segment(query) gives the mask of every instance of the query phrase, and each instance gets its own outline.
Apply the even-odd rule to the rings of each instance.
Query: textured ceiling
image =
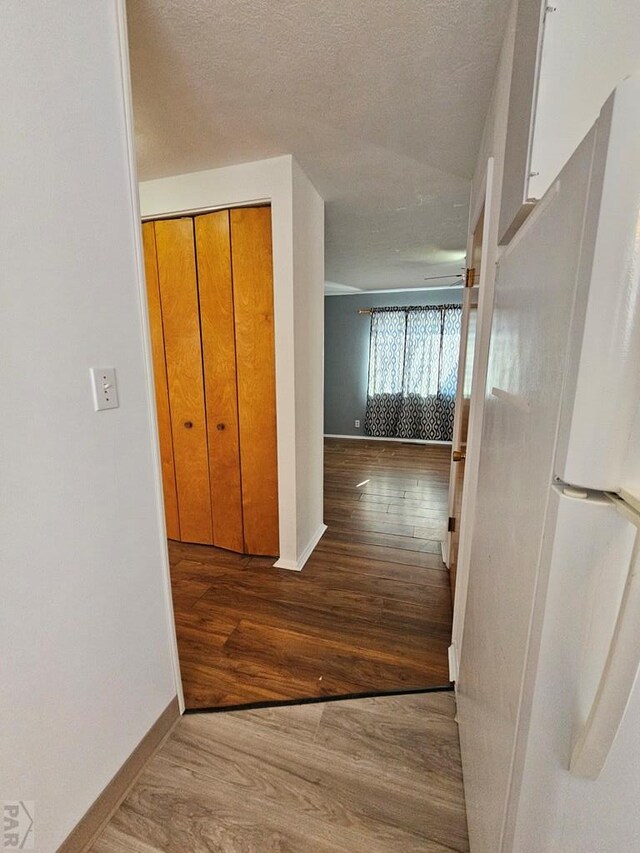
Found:
[[[326,278],[334,283],[365,289],[424,286],[424,277],[461,268],[468,215],[469,180],[473,171],[499,51],[508,0],[128,0],[129,28],[139,171],[142,180],[293,153],[326,202]]]

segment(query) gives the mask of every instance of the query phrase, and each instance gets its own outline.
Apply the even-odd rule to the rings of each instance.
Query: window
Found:
[[[452,437],[460,337],[461,307],[456,305],[372,309],[369,357],[369,373],[365,433],[372,436],[410,438],[450,441]]]

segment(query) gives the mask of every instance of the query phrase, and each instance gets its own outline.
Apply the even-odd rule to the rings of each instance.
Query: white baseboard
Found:
[[[327,525],[322,523],[296,561],[280,559],[274,564],[274,567],[294,571],[301,571],[324,533],[327,529]]]
[[[441,540],[441,553],[443,562],[447,568],[449,568],[448,553],[448,549],[449,543],[448,538]]]
[[[458,663],[457,650],[455,645],[453,642],[448,648],[448,656],[449,676],[450,682],[456,682],[458,677]]]
[[[425,440],[417,439],[392,438],[368,436],[366,435],[350,435],[328,434],[324,434],[324,438],[333,438],[378,441],[386,441],[403,443],[407,443],[427,445],[434,445],[451,446],[452,442],[448,441]]]

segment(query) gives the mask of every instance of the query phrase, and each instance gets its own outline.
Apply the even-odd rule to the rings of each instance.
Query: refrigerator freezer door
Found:
[[[635,488],[626,478],[634,466],[640,467],[640,442],[630,440],[640,394],[640,76],[634,76],[619,86],[602,110],[598,125],[578,283],[578,287],[560,426],[555,470],[560,479],[569,483],[612,492]]]

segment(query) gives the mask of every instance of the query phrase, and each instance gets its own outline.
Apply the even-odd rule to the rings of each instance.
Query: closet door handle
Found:
[[[225,429],[225,424],[223,423],[218,423],[217,426],[217,430],[220,431],[221,431]]]
[[[184,427],[187,429],[191,429],[193,426],[193,422],[191,421],[185,421],[184,423]]]

